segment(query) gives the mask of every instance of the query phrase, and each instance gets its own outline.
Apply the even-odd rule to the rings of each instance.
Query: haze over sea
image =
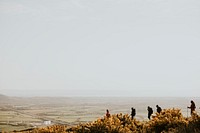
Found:
[[[166,97],[199,97],[200,91],[200,51],[200,0],[177,0],[105,0],[98,1],[84,0],[62,0],[58,1],[48,0],[40,0],[32,1],[22,0],[18,1],[14,0],[0,0],[0,65],[0,92],[6,95],[19,96],[64,96],[101,96]]]

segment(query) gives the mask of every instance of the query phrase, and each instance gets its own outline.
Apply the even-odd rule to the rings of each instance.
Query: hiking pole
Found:
[[[188,106],[187,108],[187,119],[188,117]]]

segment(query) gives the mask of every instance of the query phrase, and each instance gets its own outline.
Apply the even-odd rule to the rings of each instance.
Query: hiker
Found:
[[[136,109],[132,107],[131,110],[131,118],[133,119],[136,114]]]
[[[160,108],[157,104],[156,106],[157,108],[157,112],[160,113],[162,111],[161,106]]]
[[[147,111],[148,109],[148,115],[149,121],[151,118],[152,113],[153,115],[153,109],[152,108],[148,106]]]
[[[191,104],[190,107],[187,107],[191,109],[191,116],[194,112],[196,107],[194,101],[191,100]]]
[[[106,113],[106,115],[109,119],[110,115],[109,110],[107,108]]]

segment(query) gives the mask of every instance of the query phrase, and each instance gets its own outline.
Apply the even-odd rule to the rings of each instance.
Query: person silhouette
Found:
[[[191,109],[191,116],[194,112],[196,107],[194,102],[195,101],[191,100],[191,104],[190,107],[187,107]]]
[[[133,119],[135,117],[136,113],[136,109],[132,107],[131,110],[131,119]]]
[[[162,110],[160,106],[156,105],[157,109],[157,111],[159,114]]]
[[[153,109],[152,108],[148,106],[147,111],[148,109],[148,118],[150,121],[151,118],[152,113],[153,115]]]
[[[110,115],[109,110],[107,108],[106,113],[106,115],[109,119]]]

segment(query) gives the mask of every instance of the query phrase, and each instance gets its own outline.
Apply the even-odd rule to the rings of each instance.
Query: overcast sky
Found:
[[[0,0],[0,93],[12,96],[135,96],[139,97],[170,96],[200,96],[200,0]]]

